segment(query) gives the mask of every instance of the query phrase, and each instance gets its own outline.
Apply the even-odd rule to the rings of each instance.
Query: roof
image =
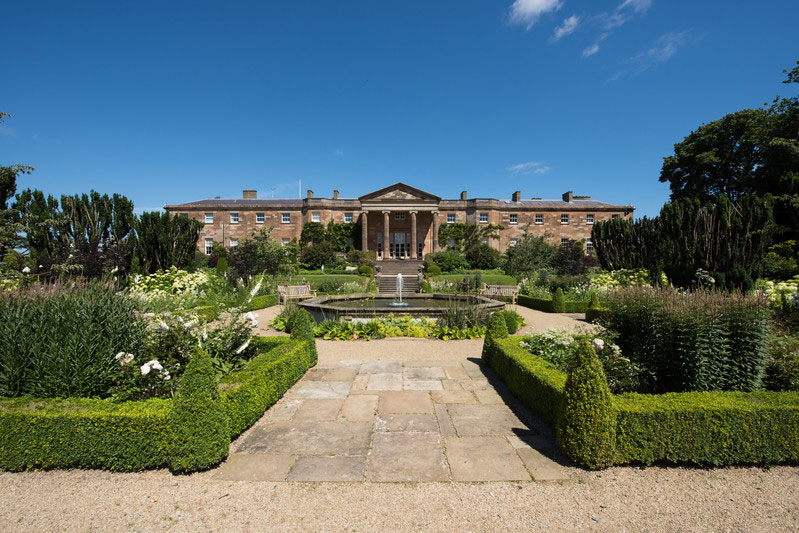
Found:
[[[630,208],[633,206],[622,206],[594,200],[579,200],[575,199],[570,202],[554,199],[545,199],[535,200],[531,199],[529,200],[521,200],[518,202],[507,200],[500,200],[500,204],[511,207],[515,206],[524,207],[547,207],[572,208]]]
[[[301,207],[303,204],[303,199],[205,199],[197,201],[180,204],[168,205],[164,207],[175,209],[186,208],[196,208],[213,207],[217,208],[226,207],[238,207],[245,208],[291,206]]]
[[[398,181],[397,183],[359,197],[359,201],[364,201],[380,199],[388,199],[393,195],[398,195],[396,199],[405,199],[401,195],[411,196],[419,200],[437,201],[441,201],[440,197]]]

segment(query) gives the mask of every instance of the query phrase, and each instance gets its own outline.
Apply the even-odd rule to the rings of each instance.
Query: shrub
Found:
[[[576,358],[567,378],[564,388],[564,405],[561,422],[558,427],[557,435],[559,444],[563,451],[576,463],[593,469],[613,465],[615,441],[615,427],[616,421],[610,393],[602,367],[593,349],[587,340],[583,340],[578,348]]]
[[[551,262],[552,266],[558,274],[573,275],[577,275],[582,273],[587,269],[583,259],[585,256],[583,246],[583,241],[569,240],[568,244],[559,247],[553,256]]]
[[[506,256],[505,267],[506,274],[513,276],[517,279],[521,279],[533,276],[542,269],[550,266],[553,257],[557,249],[549,243],[546,235],[534,236],[529,232],[514,246],[508,247],[505,254]]]
[[[486,336],[486,343],[503,339],[508,337],[508,330],[505,318],[502,313],[496,312],[491,315],[489,321]]]
[[[63,286],[58,283],[21,292],[0,292],[0,396],[69,397],[107,397],[119,374],[120,365],[114,356],[119,352],[132,353],[138,358],[145,354],[147,347],[147,326],[144,320],[135,316],[135,302],[109,285],[94,282],[84,285]]]
[[[230,431],[227,415],[221,401],[214,371],[209,356],[202,351],[197,351],[192,358],[181,381],[176,394],[170,419],[171,432],[170,467],[174,472],[185,473],[209,468],[217,464],[227,456],[230,443]]]
[[[373,275],[373,269],[371,266],[367,265],[361,265],[358,270],[360,275],[370,277],[374,276]]]
[[[799,337],[783,333],[773,335],[768,344],[769,358],[763,380],[763,386],[766,390],[779,391],[799,391]]]
[[[517,300],[518,304],[529,308],[551,313],[555,311],[553,305],[553,300],[550,298],[535,298],[521,294]],[[565,301],[564,306],[566,313],[577,313],[586,312],[588,305],[588,301]]]
[[[481,243],[468,249],[465,254],[465,258],[472,269],[495,269],[500,265],[501,255],[499,251],[484,243]]]
[[[558,313],[562,313],[566,312],[566,308],[565,297],[562,288],[557,288],[553,295],[552,302],[552,306],[553,312]]]
[[[751,391],[759,388],[766,361],[767,325],[766,303],[762,298],[735,293],[711,291],[680,292],[667,288],[630,287],[624,290],[609,291],[604,299],[603,325],[618,333],[617,342],[623,353],[652,378],[648,388],[654,392],[670,392],[712,390],[728,390]]]
[[[599,299],[596,293],[594,292],[595,293],[591,293],[591,296],[589,302],[588,308],[591,309],[599,309],[600,307]]]
[[[521,326],[525,320],[519,314],[514,311],[510,310],[499,311],[505,320],[507,327],[508,334],[511,335],[515,334]]]
[[[37,468],[101,468],[116,471],[135,471],[166,466],[168,462],[170,435],[169,416],[172,400],[157,399],[133,402],[115,402],[97,399],[43,399],[16,398],[0,400],[0,469],[12,471],[19,471]]]
[[[304,268],[311,270],[321,269],[323,265],[332,266],[336,263],[336,258],[335,251],[329,243],[325,242],[320,242],[303,248],[300,254],[300,265]]]
[[[223,276],[227,273],[228,269],[228,265],[226,257],[219,257],[217,261],[216,267],[216,271],[218,275]]]
[[[315,365],[317,361],[308,341],[295,341],[280,337],[278,343],[268,339],[261,344],[262,353],[255,357],[240,371],[230,374],[221,380],[219,386],[222,392],[222,398],[229,421],[230,439],[235,438],[260,418],[269,407],[275,403],[294,384],[300,379],[307,369]]]
[[[250,301],[247,307],[250,311],[262,309],[276,305],[277,305],[278,301],[278,296],[274,294],[270,294],[266,295],[262,295],[253,297]]]
[[[437,276],[441,274],[442,273],[441,269],[437,264],[433,263],[428,266],[426,266],[425,270],[428,275],[431,276]]]
[[[442,272],[452,272],[465,270],[469,268],[469,264],[463,255],[456,251],[452,250],[448,250],[426,255],[426,259],[436,264],[440,268]]]
[[[373,269],[376,263],[376,252],[351,249],[347,254],[347,261],[355,264],[360,267],[364,266],[368,266]]]

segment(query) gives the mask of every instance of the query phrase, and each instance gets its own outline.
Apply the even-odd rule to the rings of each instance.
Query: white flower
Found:
[[[161,364],[160,364],[158,360],[154,359],[146,363],[148,365],[153,369],[160,371],[164,369],[163,368]]]
[[[30,268],[27,266],[26,266],[22,269],[22,273],[27,274],[31,272]]]
[[[165,381],[169,381],[171,379],[171,375],[167,372],[168,373],[165,373],[163,377]]]
[[[170,330],[168,329],[170,329],[168,325],[165,321],[161,320],[159,324],[160,329],[165,332]]]
[[[208,337],[207,328],[204,328],[202,335],[202,340],[205,341],[206,341]]]
[[[184,328],[187,330],[191,329],[192,328],[197,325],[198,321],[196,318],[184,324]]]
[[[118,360],[122,359],[126,354],[123,350],[115,355],[115,359]]]
[[[235,353],[238,354],[240,354],[249,346],[250,340],[248,339],[244,344],[237,349]]]
[[[257,294],[261,287],[262,281],[262,279],[258,281],[258,282],[251,292],[250,293],[250,299],[251,299]]]
[[[121,358],[120,364],[124,366],[124,365],[129,363],[133,361],[135,356],[131,353],[126,353],[122,359]]]
[[[604,340],[599,338],[595,338],[594,340],[593,338],[592,345],[596,351],[600,351],[605,348],[604,347]]]
[[[257,317],[253,312],[247,312],[244,316],[245,319],[250,321],[252,327],[257,327],[258,324]]]
[[[141,374],[144,375],[148,375],[151,370],[149,363],[146,363],[140,367]]]
[[[110,274],[113,274],[119,271],[118,266],[115,266],[110,272]]]

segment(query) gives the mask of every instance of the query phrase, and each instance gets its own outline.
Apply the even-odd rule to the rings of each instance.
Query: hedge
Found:
[[[488,273],[481,273],[482,281],[484,284],[497,285],[517,285],[518,283],[514,277],[502,274]],[[447,281],[452,282],[459,283],[465,278],[473,278],[477,272],[468,272],[470,273],[450,274],[441,274],[433,276],[433,280],[437,282],[443,282]]]
[[[306,283],[310,285],[312,290],[316,290],[320,284],[326,281],[337,281],[343,284],[346,283],[359,283],[365,287],[369,279],[368,277],[362,276],[356,273],[357,274],[304,274],[292,276],[289,283],[294,285]]]
[[[316,351],[307,340],[294,340],[287,337],[255,337],[252,342],[259,346],[259,353],[241,371],[225,376],[218,387],[211,387],[206,357],[191,362],[182,379],[175,399],[157,399],[116,403],[107,399],[56,399],[0,398],[0,470],[19,471],[36,468],[96,468],[117,471],[137,471],[169,466],[176,472],[188,472],[213,466],[227,455],[230,441],[255,421],[293,385],[316,360]]]
[[[612,400],[616,418],[616,441],[612,464],[668,462],[718,466],[738,464],[799,463],[799,392],[692,392],[655,395],[631,394],[613,395]],[[564,404],[564,390],[567,374],[518,345],[523,337],[516,336],[485,344],[483,358],[516,396],[530,409],[557,429],[562,420]]]
[[[553,313],[554,312],[552,299],[535,298],[529,296],[520,294],[517,299],[517,303],[522,306],[541,311]],[[588,308],[588,301],[565,301],[565,313],[585,313]]]
[[[118,403],[102,399],[35,399],[23,398],[0,399],[0,468],[11,472],[37,468],[101,468],[116,471],[133,471],[163,467],[168,464],[170,435],[169,422],[172,400],[162,399]]]
[[[260,418],[269,407],[276,403],[291,386],[302,377],[305,372],[317,362],[316,353],[309,346],[312,341],[303,340],[279,343],[275,348],[252,359],[244,369],[223,378],[219,385],[230,424],[230,439],[235,438]]]
[[[609,311],[608,309],[600,308],[589,308],[585,312],[585,317],[586,321],[592,323],[598,319],[602,319]]]
[[[248,305],[248,310],[251,311],[267,308],[278,304],[278,296],[275,294],[268,294],[254,297],[251,299]]]

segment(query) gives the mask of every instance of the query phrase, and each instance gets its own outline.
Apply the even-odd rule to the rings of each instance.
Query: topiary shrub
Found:
[[[562,313],[566,312],[566,307],[565,296],[561,288],[557,288],[553,296],[552,302],[552,306],[553,312],[558,313]]]
[[[494,312],[490,317],[487,328],[482,353],[482,357],[485,359],[489,359],[493,352],[492,348],[494,343],[509,336],[505,318],[502,312]]]
[[[441,269],[438,265],[434,264],[429,264],[431,265],[426,266],[425,270],[427,275],[430,276],[436,276],[441,275]]]
[[[169,419],[171,431],[170,448],[170,466],[173,472],[186,473],[209,468],[219,463],[227,456],[230,443],[229,421],[220,397],[214,370],[210,358],[206,352],[197,350],[191,359],[182,378],[174,399],[173,408]]]
[[[292,339],[303,340],[309,342],[311,351],[315,361],[318,356],[315,343],[314,334],[316,323],[314,319],[308,311],[304,309],[299,309],[293,313],[289,318],[290,336]]]
[[[516,333],[523,322],[523,318],[519,314],[514,311],[510,310],[504,310],[500,312],[505,320],[507,328],[508,334],[512,335]]]
[[[373,275],[373,270],[371,266],[367,265],[361,265],[358,270],[361,275],[364,276],[372,277]]]
[[[592,292],[590,297],[588,309],[598,309],[600,308],[600,304],[598,296],[595,292]]]
[[[228,265],[226,257],[219,257],[216,264],[216,270],[217,274],[223,276],[227,273],[228,269]]]
[[[602,366],[594,350],[587,340],[583,340],[578,349],[564,388],[564,405],[557,433],[558,442],[562,450],[577,464],[593,469],[609,466],[614,462],[616,431],[616,415],[613,407],[611,395]]]

